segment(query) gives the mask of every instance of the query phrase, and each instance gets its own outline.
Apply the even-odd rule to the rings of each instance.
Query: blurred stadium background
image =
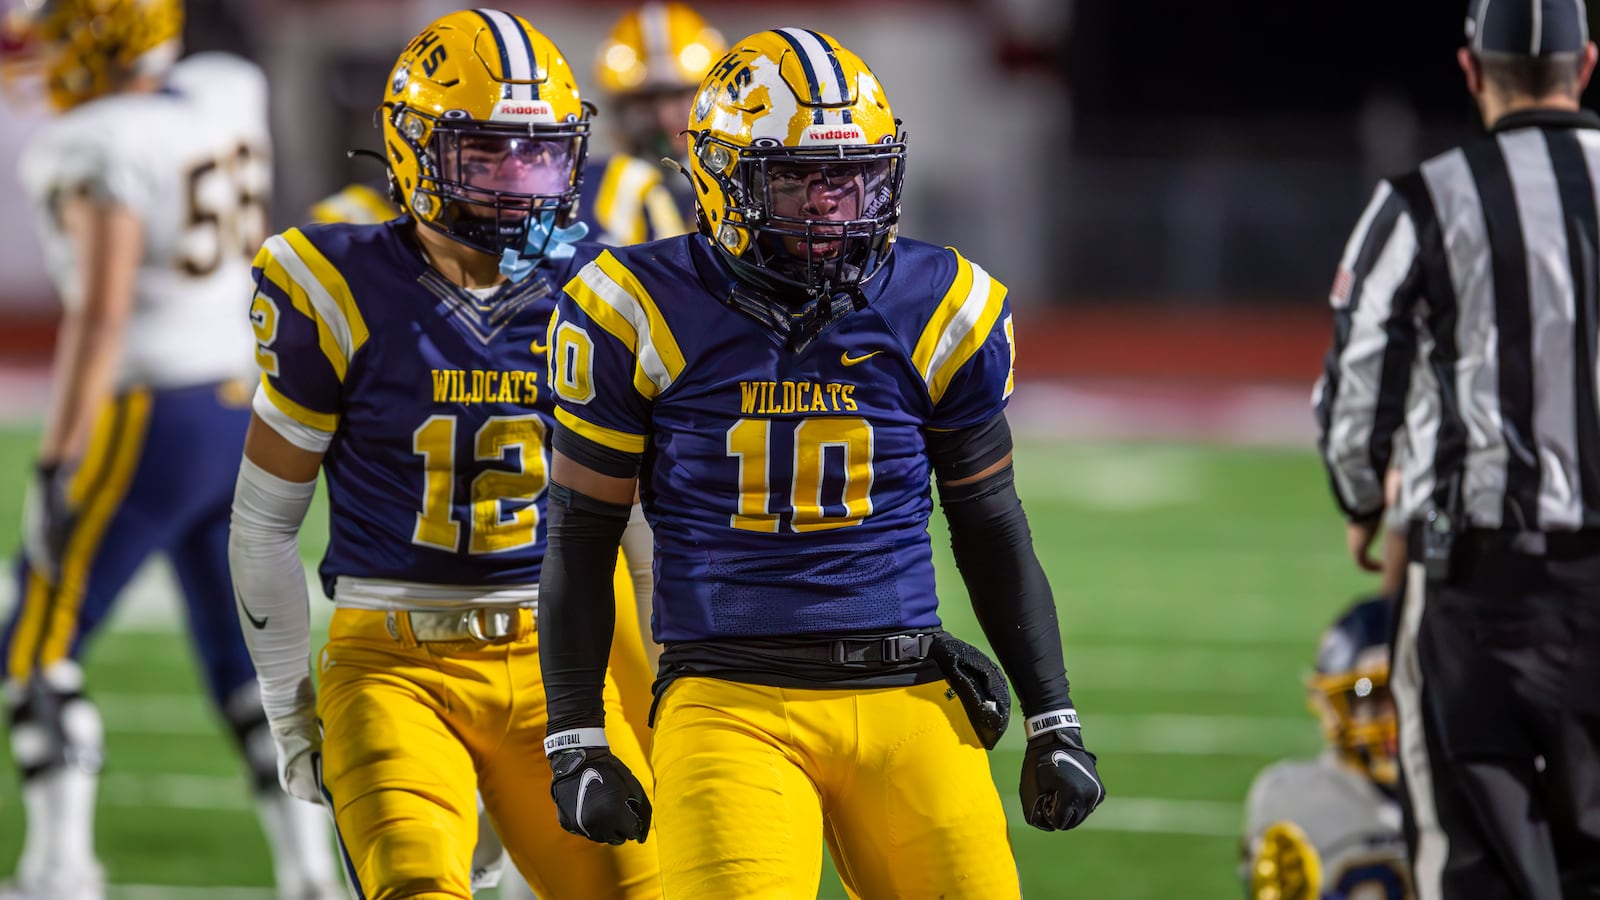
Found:
[[[1239,895],[1234,869],[1243,792],[1256,770],[1282,755],[1313,753],[1320,743],[1301,688],[1319,631],[1350,598],[1370,588],[1344,557],[1341,527],[1313,452],[1308,396],[1326,339],[1323,301],[1337,255],[1375,177],[1411,166],[1475,127],[1453,63],[1465,2],[1398,3],[1370,0],[1314,8],[1265,0],[1180,4],[1155,0],[705,0],[696,4],[729,38],[793,23],[830,32],[872,63],[912,136],[904,232],[959,247],[1011,286],[1021,348],[1014,404],[1021,486],[1061,609],[1070,675],[1111,796],[1085,829],[1065,836],[1012,827],[1028,897],[1220,899]],[[166,571],[158,561],[143,574],[90,657],[90,687],[106,715],[110,748],[97,828],[102,855],[121,898],[269,898],[270,868],[235,758],[201,698]],[[370,114],[398,49],[420,26],[454,5],[436,0],[189,0],[190,49],[233,48],[261,62],[272,81],[276,153],[275,226],[299,223],[310,203],[347,182],[378,175],[371,162],[345,160],[345,148],[376,145]],[[16,547],[22,494],[45,394],[56,307],[12,172],[38,112],[0,106],[0,313],[0,553]],[[559,44],[587,84],[595,47],[624,2],[565,4],[505,0]],[[0,764],[0,874],[9,870],[21,840],[14,773]],[[949,626],[970,637],[977,634],[946,549],[940,557]],[[1012,734],[993,757],[995,775],[1013,814],[1021,741]],[[322,524],[315,512],[305,534],[308,565],[320,547]],[[829,875],[819,896],[844,896]],[[0,609],[10,607],[12,583],[3,582]]]

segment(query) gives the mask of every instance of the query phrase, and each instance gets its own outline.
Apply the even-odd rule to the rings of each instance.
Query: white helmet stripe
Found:
[[[492,26],[506,69],[504,75],[508,80],[524,83],[513,84],[507,99],[536,100],[535,86],[531,83],[536,76],[536,65],[527,36],[521,26],[513,16],[500,10],[488,9],[476,10]]]
[[[646,60],[647,71],[659,79],[669,79],[675,71],[669,28],[668,12],[664,4],[650,1],[639,8],[639,18],[641,37]]]
[[[818,101],[825,104],[840,103],[844,101],[844,95],[833,66],[827,55],[827,50],[813,33],[804,29],[787,27],[780,30],[789,36],[803,48],[817,80],[820,94]]]

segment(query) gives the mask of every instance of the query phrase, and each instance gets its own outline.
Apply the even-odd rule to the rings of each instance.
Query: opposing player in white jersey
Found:
[[[103,747],[101,718],[85,689],[78,659],[129,578],[152,553],[165,553],[182,589],[194,642],[212,697],[250,765],[284,900],[342,896],[325,814],[279,790],[272,741],[235,611],[226,555],[232,489],[249,415],[253,337],[242,313],[249,290],[251,255],[263,237],[270,177],[265,80],[257,67],[237,57],[204,53],[179,62],[180,0],[46,0],[27,4],[10,25],[32,44],[59,115],[42,126],[24,150],[19,173],[64,309],[44,430],[26,508],[17,604],[0,638],[0,663],[13,757],[21,771],[28,830],[15,878],[0,896],[30,900],[100,900],[106,888],[92,844],[95,795]]]
[[[1380,597],[1356,603],[1324,634],[1309,687],[1311,705],[1322,721],[1327,748],[1318,758],[1280,761],[1260,773],[1249,791],[1241,873],[1251,900],[1408,900],[1412,898],[1398,799],[1395,795],[1397,735],[1394,707],[1388,690],[1390,615],[1388,599]]]

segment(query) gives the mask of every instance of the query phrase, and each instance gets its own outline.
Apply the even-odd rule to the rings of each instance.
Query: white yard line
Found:
[[[250,812],[254,809],[245,775],[229,776],[210,776],[174,773],[152,774],[148,773],[111,772],[102,777],[100,787],[100,803],[126,808],[159,808],[204,811]]]
[[[1224,716],[1180,714],[1120,714],[1086,713],[1085,728],[1088,742],[1097,752],[1151,755],[1271,757],[1313,752],[1319,741],[1315,720],[1310,716],[1282,717],[1230,715]],[[222,725],[198,695],[93,692],[109,733],[187,736],[222,733]],[[1013,724],[1001,747],[1019,751],[1023,745],[1020,722]]]
[[[204,886],[204,887],[136,884],[107,885],[107,900],[276,900],[277,894],[273,888],[264,887]]]
[[[1233,837],[1241,834],[1243,819],[1243,802],[1185,801],[1156,798],[1121,797],[1111,796],[1099,807],[1084,824],[1085,829],[1129,833],[1154,833],[1199,836]],[[1016,822],[1013,827],[1029,827]]]
[[[249,814],[253,808],[244,777],[202,776],[169,773],[161,774],[123,773],[108,773],[101,782],[100,802],[110,806],[140,808],[160,808]],[[1094,814],[1085,826],[1104,831],[1209,836],[1237,835],[1242,821],[1242,802],[1201,801],[1112,796]],[[130,897],[153,897],[162,895],[133,893],[116,895]],[[119,890],[146,890],[140,886],[121,886]],[[206,894],[210,896],[232,898],[234,894]],[[173,898],[189,897],[191,893],[176,893]],[[1018,821],[1013,827],[1028,827]],[[256,896],[241,893],[240,898]]]

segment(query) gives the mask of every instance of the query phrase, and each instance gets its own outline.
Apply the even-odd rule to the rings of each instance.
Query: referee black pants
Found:
[[[1600,534],[1510,536],[1499,532],[1471,532],[1459,539],[1450,577],[1438,583],[1427,580],[1414,552],[1421,545],[1415,534],[1407,589],[1397,615],[1391,683],[1399,719],[1403,798],[1417,900],[1558,900],[1600,897]]]

